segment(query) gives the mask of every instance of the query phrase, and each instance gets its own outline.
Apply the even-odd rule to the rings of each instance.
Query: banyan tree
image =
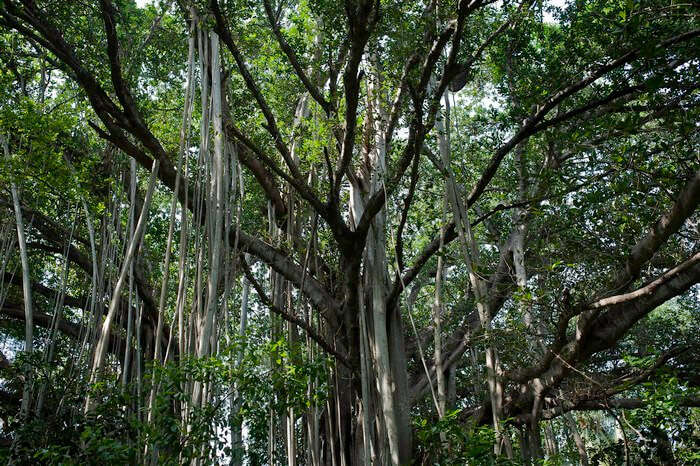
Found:
[[[11,463],[372,465],[377,464],[692,464],[699,456],[700,265],[699,8],[693,2],[646,0],[490,1],[244,0],[0,0],[0,384],[1,454]]]

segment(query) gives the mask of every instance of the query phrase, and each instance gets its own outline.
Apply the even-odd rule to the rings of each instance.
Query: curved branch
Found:
[[[326,341],[315,331],[311,325],[302,319],[290,314],[280,307],[275,305],[272,301],[266,294],[259,282],[256,280],[244,258],[241,261],[243,270],[248,280],[254,287],[262,303],[285,320],[305,330],[309,337],[315,341],[328,353],[334,356],[340,362],[348,368],[352,369],[347,357],[341,354]]]
[[[332,110],[331,103],[326,100],[318,89],[309,79],[302,67],[295,52],[287,42],[281,31],[278,23],[274,16],[269,0],[264,0],[264,5],[268,20],[281,48],[289,60],[297,75],[311,96],[321,107],[328,116]]]
[[[286,144],[284,143],[273,113],[252,76],[239,49],[233,40],[232,36],[219,7],[217,0],[211,0],[210,5],[216,21],[215,30],[221,37],[232,55],[248,89],[253,95],[267,122],[266,128],[272,137],[274,142],[275,146],[282,156],[293,178],[300,180],[303,179],[297,165],[296,165]]]

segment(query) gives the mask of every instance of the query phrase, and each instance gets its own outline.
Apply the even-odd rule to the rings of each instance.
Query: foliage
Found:
[[[207,462],[222,462],[233,453],[228,437],[232,425],[229,400],[241,407],[232,424],[246,422],[249,433],[249,440],[244,454],[252,464],[264,464],[267,460],[267,418],[271,412],[281,414],[291,407],[301,412],[312,404],[323,405],[325,401],[327,362],[323,359],[308,361],[302,354],[297,358],[290,357],[295,350],[283,339],[263,345],[252,344],[256,336],[252,335],[236,338],[230,346],[221,349],[218,356],[205,359],[190,358],[180,363],[171,362],[152,371],[147,365],[145,373],[152,373],[161,387],[154,402],[153,422],[147,422],[145,407],[136,405],[137,380],[123,386],[108,375],[88,388],[91,398],[99,401],[88,415],[83,418],[84,382],[71,377],[71,373],[65,369],[46,377],[50,369],[59,366],[44,364],[37,353],[30,359],[18,357],[13,367],[21,367],[24,360],[30,365],[35,383],[47,383],[46,401],[43,410],[44,416],[27,421],[9,416],[7,429],[17,437],[10,452],[9,446],[0,450],[0,457],[22,463],[63,464],[133,464],[143,461],[144,453],[157,460],[158,464],[181,464],[182,458],[197,459]],[[191,409],[184,419],[172,409],[183,404],[191,394],[184,387],[196,381],[209,383],[226,390],[217,395],[215,403]],[[317,391],[309,399],[306,392],[309,379],[318,380]],[[282,365],[283,371],[260,370],[271,363]],[[153,380],[149,375],[141,389],[147,393]],[[269,360],[272,353],[277,355],[275,361]]]
[[[506,465],[519,463],[503,457],[494,455],[493,447],[495,439],[495,432],[492,426],[479,426],[473,429],[466,427],[460,419],[461,410],[457,409],[446,413],[444,417],[433,423],[424,418],[416,422],[416,434],[418,442],[418,452],[422,462],[420,464],[444,465],[456,462],[461,464]],[[501,427],[505,428],[505,421]]]

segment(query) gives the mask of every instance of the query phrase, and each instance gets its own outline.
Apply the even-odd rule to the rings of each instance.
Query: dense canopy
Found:
[[[692,2],[653,0],[344,0],[0,0],[0,457],[16,464],[281,464],[294,465],[425,464],[696,464],[700,459],[700,89],[700,7]]]

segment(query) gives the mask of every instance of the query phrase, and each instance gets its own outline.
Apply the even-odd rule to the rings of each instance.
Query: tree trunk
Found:
[[[148,187],[142,208],[134,234],[129,240],[127,250],[118,279],[114,288],[108,311],[106,316],[99,336],[92,366],[91,377],[91,383],[95,382],[99,373],[103,368],[111,331],[111,325],[115,315],[120,299],[120,294],[126,280],[126,276],[130,267],[140,240],[145,229],[147,216],[159,166],[159,161],[156,160],[153,164]],[[87,411],[91,408],[92,402],[89,395],[86,400],[85,409]]]
[[[32,303],[30,270],[28,258],[23,218],[17,185],[11,181],[10,186],[12,196],[15,215],[18,244],[20,255],[22,274],[22,282],[25,316],[25,352],[30,356],[33,351],[33,308]],[[29,415],[32,379],[29,366],[25,364],[25,378],[20,412],[20,416],[24,418]],[[9,142],[6,137],[2,137],[2,141],[5,157],[9,160]]]

